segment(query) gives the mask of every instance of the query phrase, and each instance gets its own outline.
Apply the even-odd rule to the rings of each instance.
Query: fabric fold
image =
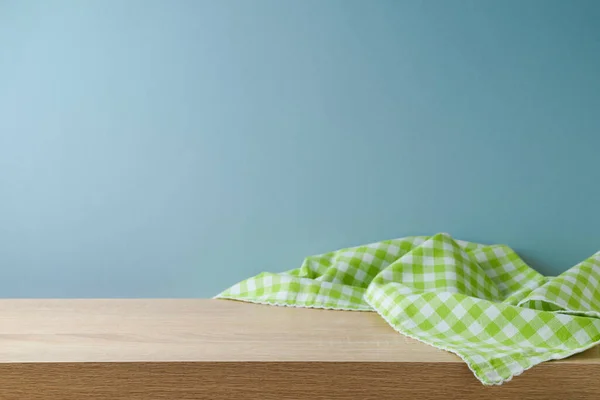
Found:
[[[441,349],[455,353],[464,360],[479,380],[486,385],[500,384],[543,361],[564,358],[600,343],[600,252],[556,277],[545,277],[531,268],[509,247],[501,245],[483,245],[454,239],[448,234],[442,233],[431,237],[417,236],[378,242],[306,258],[300,268],[281,273],[263,273],[234,285],[215,297],[272,305],[342,310],[375,311],[396,331]]]

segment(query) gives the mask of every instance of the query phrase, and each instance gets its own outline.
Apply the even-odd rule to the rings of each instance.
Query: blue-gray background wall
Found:
[[[543,273],[556,274],[600,249],[600,1],[503,0],[445,1],[279,0],[127,0],[65,1],[0,0],[0,297],[209,297],[232,283],[264,270],[280,271],[298,266],[304,256],[382,239],[443,231],[462,239],[509,244]]]

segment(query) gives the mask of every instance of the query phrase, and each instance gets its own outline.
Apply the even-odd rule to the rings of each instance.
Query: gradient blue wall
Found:
[[[600,249],[600,1],[400,1],[305,0],[171,1],[42,1],[0,0],[0,297],[163,297],[211,296],[232,283],[263,270],[279,271],[296,267],[306,255],[388,238],[445,231],[461,239],[510,244],[543,273],[558,273]]]

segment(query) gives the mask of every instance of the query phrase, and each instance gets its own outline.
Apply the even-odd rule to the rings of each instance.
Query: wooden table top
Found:
[[[238,398],[249,400],[390,400],[395,399],[444,400],[450,398],[473,400],[484,398],[507,400],[526,398],[531,400],[598,399],[600,395],[600,348],[594,348],[568,359],[544,363],[500,386],[488,387],[481,384],[458,357],[398,334],[374,313],[276,307],[223,300],[44,300],[0,300],[0,399],[5,400],[227,400]]]
[[[112,299],[94,300],[0,300],[0,363],[37,362],[224,361],[295,361],[408,362],[463,363],[457,356],[421,343],[397,333],[379,316],[371,312],[335,311],[267,306],[224,300],[195,299],[191,300],[163,299],[133,300]],[[558,362],[565,363],[600,363],[600,346]]]

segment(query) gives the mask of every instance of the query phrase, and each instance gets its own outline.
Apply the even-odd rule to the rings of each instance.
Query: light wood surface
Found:
[[[544,363],[500,387],[483,387],[459,358],[398,334],[374,313],[316,310],[266,306],[222,300],[0,300],[0,400],[69,399],[245,399],[435,399],[450,398],[473,399],[490,396],[496,399],[600,399],[600,347],[564,360]]]

